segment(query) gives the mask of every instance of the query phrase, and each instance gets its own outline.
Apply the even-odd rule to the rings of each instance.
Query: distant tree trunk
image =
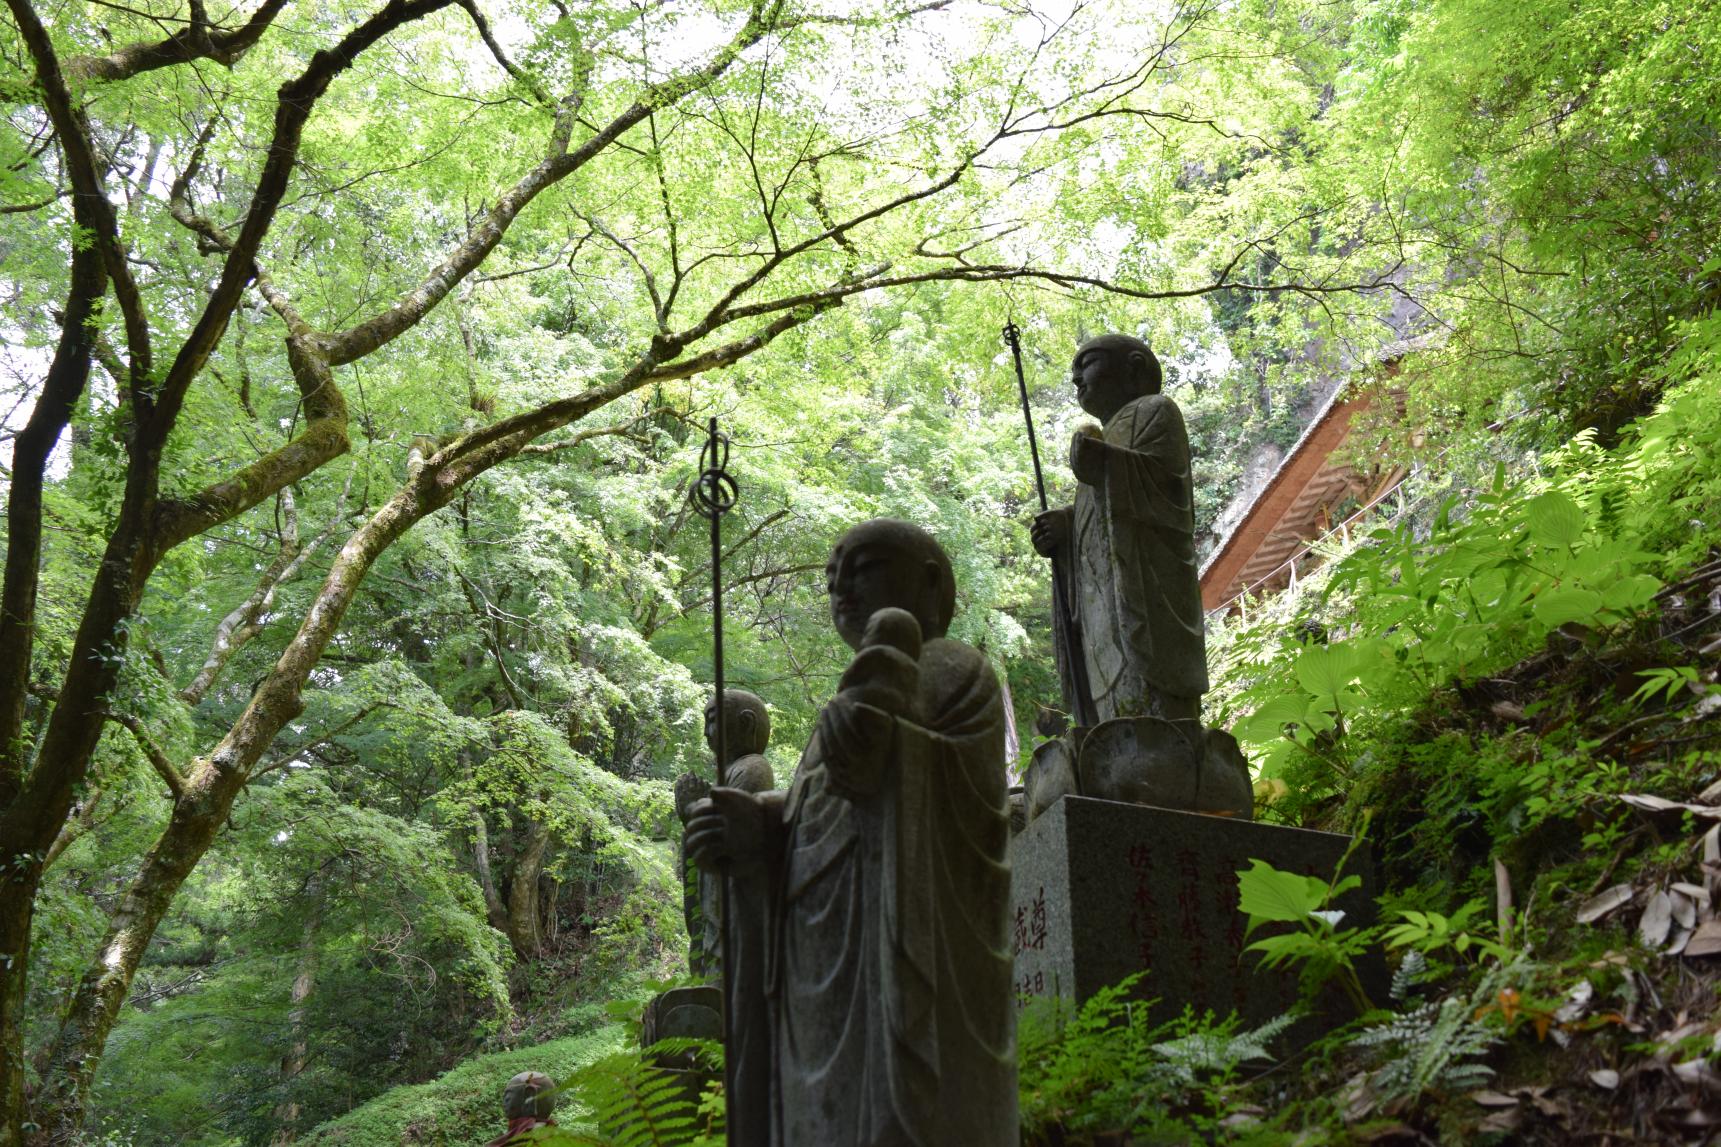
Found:
[[[528,821],[524,840],[518,854],[509,884],[507,934],[518,955],[523,959],[532,960],[542,953],[542,939],[539,924],[539,881],[549,840],[549,829],[540,821]]]
[[[487,825],[482,812],[475,810],[473,815],[474,829],[474,861],[485,902],[488,921],[492,927],[506,935],[510,934],[508,922],[508,912],[496,887],[491,863]]]
[[[289,1013],[289,1046],[281,1065],[282,1086],[286,1097],[276,1109],[277,1128],[270,1139],[271,1147],[285,1147],[296,1140],[301,1106],[293,1096],[293,1088],[306,1063],[308,1050],[305,1028],[305,1003],[314,988],[318,953],[316,937],[320,922],[322,899],[315,881],[306,893],[314,900],[304,927],[296,973],[291,990],[291,1009]]]

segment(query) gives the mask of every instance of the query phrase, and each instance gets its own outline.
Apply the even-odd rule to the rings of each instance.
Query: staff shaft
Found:
[[[1036,485],[1041,510],[1045,512],[1049,507],[1027,389],[1020,347],[1020,330],[1011,320],[1003,329],[1003,337],[1012,352],[1020,399],[1025,421]]]
[[[710,520],[712,563],[712,583],[714,682],[716,721],[715,751],[716,757],[716,779],[719,787],[725,784],[727,755],[725,707],[725,678],[724,674],[721,557],[721,515],[713,515]]]

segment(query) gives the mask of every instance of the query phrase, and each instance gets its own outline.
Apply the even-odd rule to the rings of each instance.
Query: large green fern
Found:
[[[721,1079],[721,1049],[709,1040],[667,1039],[642,1052],[617,1053],[581,1069],[562,1084],[562,1093],[584,1116],[582,1123],[536,1132],[530,1142],[551,1147],[718,1147],[723,1141],[723,1106],[718,1083],[703,1088],[705,1081]],[[653,1061],[680,1058],[691,1052],[702,1070],[692,1072],[664,1070]]]

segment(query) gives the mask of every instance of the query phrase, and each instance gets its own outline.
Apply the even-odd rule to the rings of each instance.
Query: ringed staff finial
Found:
[[[722,621],[721,518],[736,505],[739,495],[738,484],[728,470],[730,439],[718,429],[718,419],[714,416],[709,419],[707,440],[702,449],[699,473],[690,490],[690,500],[696,512],[710,522],[712,586],[714,677],[716,724],[716,771],[718,784],[723,785],[727,752],[724,701],[725,688]]]

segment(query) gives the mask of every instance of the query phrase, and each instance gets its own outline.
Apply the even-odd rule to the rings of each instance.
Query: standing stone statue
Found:
[[[504,1116],[508,1125],[502,1134],[484,1147],[520,1147],[539,1138],[531,1133],[540,1128],[555,1127],[555,1121],[551,1116],[557,1098],[555,1081],[543,1073],[527,1071],[516,1074],[506,1084],[503,1100]]]
[[[725,689],[726,748],[732,759],[723,763],[722,773],[728,786],[753,793],[768,791],[776,784],[770,764],[763,755],[770,739],[770,716],[764,701],[746,690]],[[689,969],[696,975],[710,977],[720,975],[721,919],[721,878],[688,861],[683,847],[681,874],[683,879],[684,913],[689,939]],[[677,778],[674,789],[676,809],[685,827],[693,804],[709,795],[711,783],[696,774],[686,773]],[[704,715],[704,740],[714,754],[717,750],[717,721],[715,698],[706,704]]]
[[[1045,511],[1032,524],[1035,549],[1055,562],[1068,599],[1055,610],[1055,641],[1065,706],[1076,727],[1037,750],[1028,780],[1029,814],[1034,815],[1066,792],[1247,817],[1252,809],[1246,765],[1229,734],[1199,727],[1201,697],[1208,689],[1199,576],[1194,549],[1193,486],[1187,433],[1178,405],[1161,393],[1161,366],[1145,342],[1117,334],[1093,338],[1079,347],[1071,368],[1078,402],[1104,426],[1082,428],[1071,441],[1070,464],[1078,483],[1075,506]]]
[[[1006,849],[1009,835],[1002,690],[983,655],[945,636],[954,609],[955,585],[949,558],[930,535],[910,523],[880,518],[851,529],[835,546],[826,571],[833,623],[856,655],[818,719],[788,792],[755,794],[720,787],[692,809],[686,845],[695,862],[725,864],[731,876],[732,940],[745,933],[768,938],[769,978],[764,1006],[737,1012],[733,1039],[767,1043],[770,1055],[742,1057],[728,1111],[739,1142],[777,1147],[1012,1147],[1018,1140]]]

